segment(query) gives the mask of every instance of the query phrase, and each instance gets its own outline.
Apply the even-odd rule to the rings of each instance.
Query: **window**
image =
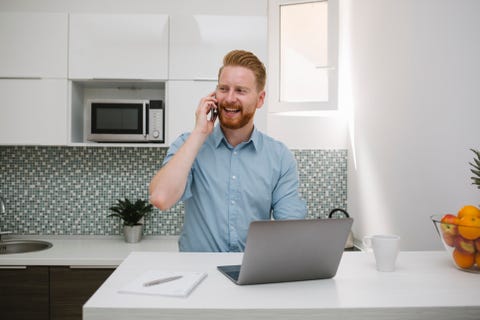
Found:
[[[269,0],[269,112],[287,112],[337,110],[337,75],[338,45],[338,0],[303,1],[295,0]]]

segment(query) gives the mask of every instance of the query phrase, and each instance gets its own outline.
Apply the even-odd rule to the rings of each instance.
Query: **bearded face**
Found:
[[[240,103],[220,103],[219,106],[219,119],[221,124],[225,127],[229,129],[238,129],[243,127],[249,123],[253,118],[256,112],[256,108],[249,110],[245,110]]]
[[[256,80],[252,71],[246,68],[238,66],[225,66],[221,72],[216,92],[216,97],[218,105],[219,117],[220,123],[223,128],[232,129],[239,129],[249,126],[253,127],[253,120],[256,110],[263,105],[265,93],[264,91],[258,92],[256,85]]]

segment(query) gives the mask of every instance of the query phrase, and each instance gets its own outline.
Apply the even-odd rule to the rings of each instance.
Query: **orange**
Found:
[[[457,214],[458,218],[461,218],[465,216],[475,216],[480,218],[480,209],[472,205],[467,205],[460,209]]]
[[[453,258],[455,263],[458,267],[467,269],[473,266],[475,261],[475,254],[469,253],[465,253],[455,249],[453,252]]]
[[[477,252],[475,256],[475,262],[478,268],[479,266],[480,268],[480,252]]]
[[[473,240],[474,240],[480,237],[480,217],[472,216],[465,216],[459,219],[458,231],[460,235],[466,239]]]

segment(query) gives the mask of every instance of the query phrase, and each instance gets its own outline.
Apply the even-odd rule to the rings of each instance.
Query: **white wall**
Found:
[[[351,109],[351,143],[349,153],[348,209],[355,219],[354,232],[357,237],[373,233],[392,232],[402,236],[402,248],[423,250],[442,248],[428,216],[450,212],[456,213],[464,204],[480,204],[480,191],[471,185],[469,162],[474,158],[470,148],[480,149],[480,43],[479,39],[480,21],[480,0],[344,0],[341,5],[343,44],[342,57],[349,70],[348,76],[344,77],[343,90],[352,94],[347,107]]]
[[[343,114],[340,111],[337,115],[315,116],[293,116],[268,113],[267,120],[268,134],[286,144],[291,149],[347,149],[347,122]]]

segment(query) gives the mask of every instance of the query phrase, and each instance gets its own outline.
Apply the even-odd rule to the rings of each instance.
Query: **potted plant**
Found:
[[[146,201],[138,198],[134,204],[128,199],[125,198],[124,200],[118,199],[116,204],[109,208],[114,213],[107,215],[110,217],[120,217],[123,221],[123,232],[125,237],[125,241],[129,243],[133,243],[138,242],[141,240],[143,232],[143,224],[141,220],[149,213],[153,210],[153,206]]]

